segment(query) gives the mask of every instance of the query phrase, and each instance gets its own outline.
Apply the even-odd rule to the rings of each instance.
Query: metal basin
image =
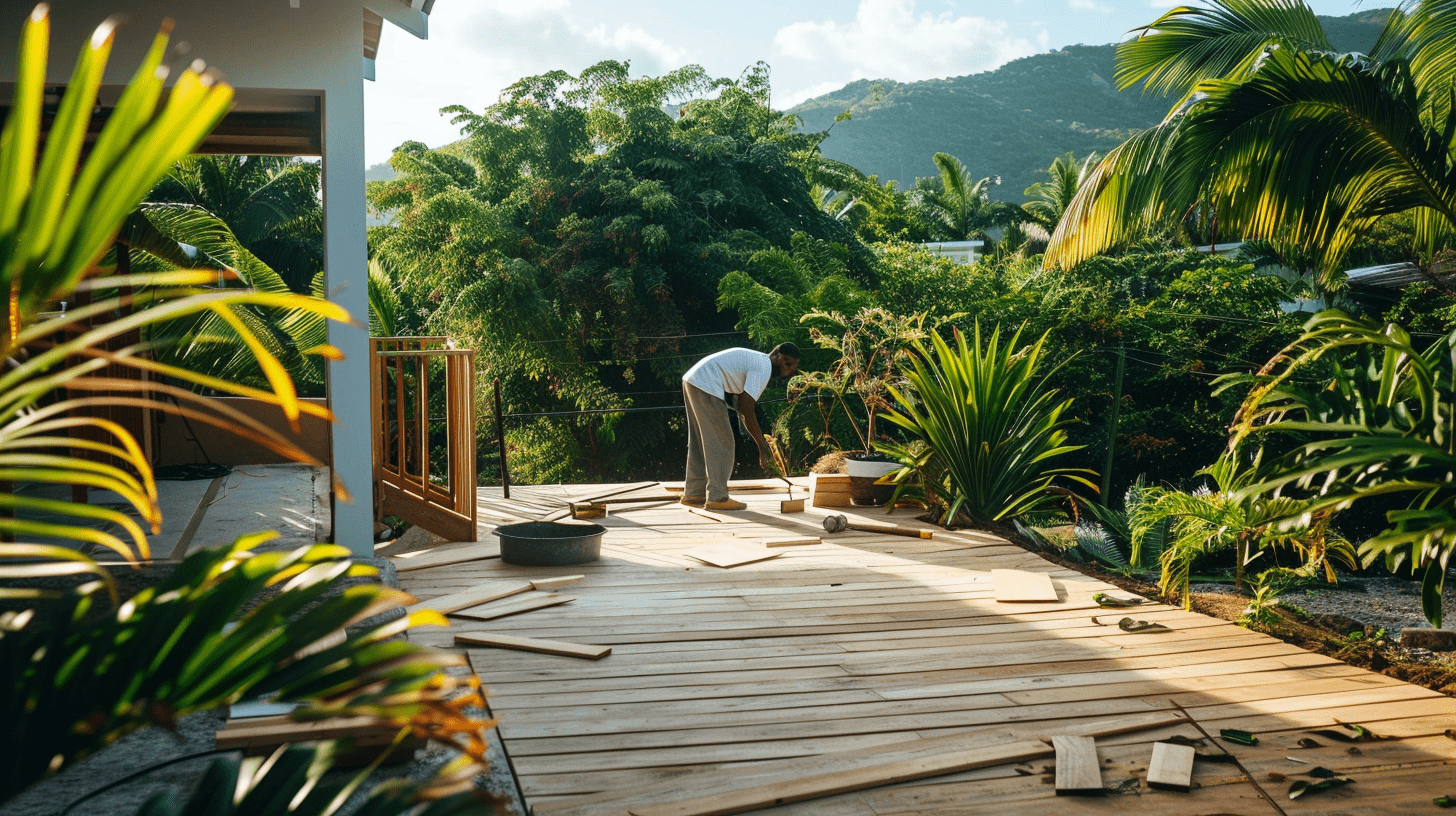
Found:
[[[495,532],[500,542],[500,557],[505,563],[528,566],[554,566],[586,563],[599,559],[601,540],[606,528],[594,523],[567,523],[534,521],[498,527]]]

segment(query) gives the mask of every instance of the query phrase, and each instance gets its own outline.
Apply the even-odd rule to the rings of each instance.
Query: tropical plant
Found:
[[[1087,556],[1115,569],[1144,570],[1158,564],[1169,536],[1172,520],[1166,518],[1162,524],[1153,524],[1138,537],[1134,547],[1133,521],[1148,500],[1148,486],[1140,475],[1125,492],[1122,510],[1094,502],[1084,505],[1092,518],[1078,524],[1075,539],[1077,549]]]
[[[1074,199],[1094,166],[1097,158],[1095,153],[1089,155],[1081,163],[1077,162],[1073,153],[1068,152],[1054,159],[1046,171],[1049,180],[1036,182],[1026,188],[1023,194],[1030,200],[1021,207],[1034,222],[1050,232],[1055,230],[1063,215]]]
[[[1133,559],[1141,560],[1144,543],[1151,534],[1162,543],[1160,590],[1165,594],[1179,594],[1186,609],[1190,602],[1190,584],[1193,567],[1199,560],[1229,549],[1235,549],[1235,584],[1241,587],[1245,584],[1245,569],[1255,558],[1284,546],[1300,556],[1299,573],[1310,579],[1322,572],[1328,581],[1336,581],[1333,560],[1353,568],[1356,562],[1353,545],[1330,529],[1331,513],[1288,498],[1267,498],[1242,491],[1257,480],[1259,457],[1246,464],[1235,449],[1201,472],[1213,482],[1189,492],[1155,487],[1147,489],[1142,500],[1130,514]],[[1298,517],[1297,523],[1280,525],[1280,520]]]
[[[273,430],[172,382],[268,401],[292,422],[305,413],[329,418],[328,411],[300,402],[282,364],[233,312],[242,307],[297,309],[322,319],[349,319],[341,309],[321,299],[283,293],[201,288],[216,278],[215,270],[127,274],[98,267],[128,215],[164,172],[199,143],[230,106],[233,90],[208,71],[188,69],[166,90],[167,32],[158,34],[94,140],[87,136],[116,25],[105,22],[86,43],[41,144],[49,42],[48,8],[42,3],[24,24],[12,102],[0,139],[0,288],[5,292],[0,350],[10,363],[0,378],[0,480],[78,485],[115,491],[154,532],[161,518],[155,482],[141,447],[121,425],[89,413],[100,405],[128,405],[169,412],[225,428],[302,462],[310,459]],[[461,660],[391,638],[411,625],[444,622],[436,613],[420,612],[385,623],[374,617],[409,602],[408,595],[375,584],[340,588],[339,579],[370,574],[334,545],[254,555],[265,534],[191,556],[161,583],[121,603],[111,573],[70,546],[24,543],[42,536],[110,548],[130,560],[149,555],[144,531],[129,514],[107,507],[0,492],[0,531],[18,543],[0,543],[0,596],[10,608],[0,615],[0,658],[10,682],[4,697],[0,801],[131,730],[150,725],[171,726],[178,716],[265,691],[306,703],[296,717],[360,714],[453,744],[465,753],[459,771],[475,770],[483,760],[482,721],[467,713],[484,702],[473,680],[454,680],[443,671]],[[145,346],[119,339],[160,322],[216,314],[251,348],[268,383],[266,391],[203,375],[144,356]],[[213,812],[251,796],[280,812],[292,799],[252,793],[283,781],[269,773],[200,790],[185,812]],[[449,793],[443,787],[385,790],[377,801]],[[58,315],[47,306],[87,294],[91,302]],[[348,625],[354,628],[339,645],[321,643]],[[114,371],[154,376],[144,386]],[[35,510],[64,520],[37,522]]]
[[[810,339],[817,346],[837,352],[838,358],[828,369],[804,372],[794,378],[790,386],[790,395],[800,395],[810,390],[827,395],[844,410],[858,436],[862,452],[874,454],[879,437],[876,419],[889,407],[894,386],[903,381],[902,366],[912,355],[916,344],[927,337],[924,315],[898,315],[877,307],[864,307],[848,318],[837,312],[814,311],[803,316],[801,321],[810,325]],[[863,426],[850,406],[853,400],[863,412]]]
[[[1383,559],[1392,572],[1407,563],[1412,571],[1423,571],[1423,612],[1438,627],[1442,620],[1441,593],[1456,539],[1456,358],[1456,333],[1449,334],[1421,349],[1401,327],[1360,320],[1331,309],[1313,317],[1303,334],[1261,371],[1235,422],[1235,440],[1255,433],[1294,444],[1259,481],[1241,486],[1240,496],[1247,500],[1267,495],[1300,497],[1303,513],[1328,513],[1386,498],[1409,499],[1408,507],[1387,512],[1388,528],[1361,544],[1360,555],[1367,565]],[[1299,515],[1290,514],[1281,520],[1285,526],[1299,524]]]
[[[999,326],[984,340],[977,321],[970,338],[956,329],[953,346],[935,333],[928,348],[920,341],[903,374],[907,387],[888,387],[895,404],[885,410],[886,419],[924,440],[926,449],[895,477],[902,480],[918,473],[923,490],[943,506],[945,524],[1008,520],[1045,507],[1060,496],[1052,490],[1059,478],[1097,489],[1083,474],[1091,471],[1051,467],[1052,460],[1078,448],[1065,444],[1071,399],[1057,401],[1057,392],[1046,385],[1056,366],[1043,370],[1043,350],[1046,334],[1030,345],[1019,346],[1020,329],[1003,343]]]
[[[1301,2],[1285,0],[1213,0],[1207,6],[1173,8],[1119,46],[1116,80],[1120,89],[1145,81],[1147,90],[1172,94],[1179,100],[1162,124],[1134,136],[1099,162],[1052,237],[1044,265],[1069,268],[1092,255],[1133,238],[1144,229],[1203,208],[1224,233],[1298,249],[1314,258],[1327,290],[1339,280],[1342,260],[1358,236],[1384,215],[1413,213],[1418,254],[1425,265],[1441,261],[1456,230],[1456,189],[1451,132],[1456,71],[1451,70],[1456,41],[1449,0],[1412,0],[1390,15],[1370,55],[1334,53],[1313,12]]]
[[[977,180],[962,162],[954,156],[941,152],[933,155],[933,161],[939,172],[938,183],[928,187],[916,186],[928,218],[933,225],[933,230],[941,240],[962,240],[986,237],[986,230],[1012,223],[1022,214],[1020,208],[1005,202],[992,201],[989,196],[990,187],[1000,183],[999,177],[984,177]]]
[[[206,375],[259,388],[267,383],[253,352],[233,325],[240,322],[281,363],[307,396],[322,396],[324,387],[324,361],[328,354],[326,321],[312,311],[295,307],[286,309],[260,305],[232,307],[230,319],[210,313],[167,321],[148,327],[146,336],[158,361]],[[227,224],[209,211],[192,205],[143,204],[129,220],[117,240],[132,248],[130,262],[133,273],[201,268],[218,269],[217,290],[244,289],[275,295],[288,295],[291,290],[281,276],[240,243]],[[313,295],[322,296],[323,280],[321,270],[313,279]]]
[[[323,213],[320,193],[322,164],[318,161],[278,156],[195,155],[181,159],[147,196],[148,202],[182,204],[201,208],[224,222],[240,244],[281,277],[291,291],[304,294],[311,293],[314,279],[323,270],[322,243]]]

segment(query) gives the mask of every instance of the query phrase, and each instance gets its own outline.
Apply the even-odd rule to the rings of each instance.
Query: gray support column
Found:
[[[324,247],[327,297],[347,309],[361,327],[329,324],[329,341],[343,352],[346,359],[328,363],[327,391],[330,407],[337,417],[332,433],[333,471],[343,479],[353,501],[349,503],[333,500],[333,542],[350,549],[356,556],[373,556],[373,513],[368,356],[368,323],[367,264],[364,181],[363,93],[362,80],[357,73],[357,59],[349,60],[349,75],[331,83],[323,99],[323,192],[325,208]]]

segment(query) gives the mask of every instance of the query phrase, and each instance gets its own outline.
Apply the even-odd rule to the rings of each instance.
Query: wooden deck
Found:
[[[601,561],[574,568],[515,567],[494,559],[399,573],[402,587],[424,600],[492,581],[584,574],[584,581],[556,590],[574,601],[484,622],[458,620],[451,630],[419,630],[415,638],[452,649],[455,633],[488,632],[613,647],[600,661],[482,647],[467,652],[484,682],[512,765],[536,816],[675,812],[670,803],[706,797],[728,808],[745,789],[774,793],[827,775],[873,786],[876,774],[948,752],[1093,731],[1127,729],[1185,712],[1191,721],[1097,738],[1103,785],[1123,791],[1098,798],[1054,797],[1051,756],[859,790],[753,812],[834,816],[1047,812],[1167,814],[1400,814],[1437,812],[1431,798],[1456,791],[1456,700],[1347,665],[1216,619],[1153,603],[1128,611],[1099,609],[1090,596],[1116,588],[1057,566],[987,533],[937,531],[932,541],[857,532],[823,533],[823,510],[781,516],[778,493],[738,494],[751,508],[714,521],[675,504],[616,506],[608,517]],[[609,494],[623,486],[512,487],[513,501],[482,487],[479,506],[482,525],[536,518],[564,508],[568,499]],[[1154,742],[1176,735],[1203,740],[1199,753],[1229,752],[1237,763],[1196,762],[1191,793],[1149,789],[1144,779]],[[683,554],[686,550],[726,541],[754,545],[764,537],[820,534],[821,544],[778,548],[772,559],[721,570]],[[992,568],[1047,572],[1059,591],[1055,603],[1006,604],[992,599]],[[1353,778],[1356,784],[1290,801],[1288,785],[1320,765]],[[1350,744],[1311,731],[1358,722],[1385,739]],[[1203,739],[1228,727],[1254,732],[1260,744],[1249,747]],[[1128,633],[1116,625],[1123,616],[1163,623],[1170,633]],[[903,511],[890,520],[920,527]]]

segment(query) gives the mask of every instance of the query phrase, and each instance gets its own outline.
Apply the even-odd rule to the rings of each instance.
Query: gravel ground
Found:
[[[1285,594],[1282,599],[1285,604],[1296,606],[1313,615],[1332,614],[1342,615],[1372,626],[1385,628],[1392,636],[1407,628],[1431,628],[1422,613],[1419,582],[1389,577],[1364,577],[1340,576],[1340,583],[1346,588],[1294,590]],[[1443,616],[1447,630],[1456,626],[1456,569],[1448,572],[1443,601]],[[1191,589],[1196,592],[1223,594],[1235,594],[1234,587],[1226,584],[1194,584]]]

